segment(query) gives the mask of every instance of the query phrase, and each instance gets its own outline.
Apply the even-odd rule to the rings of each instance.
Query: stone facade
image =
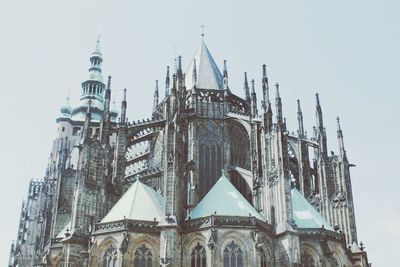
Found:
[[[190,266],[194,267],[217,266],[231,267],[254,266],[368,266],[367,253],[358,245],[350,173],[350,168],[338,119],[337,137],[339,154],[328,154],[327,141],[319,95],[316,95],[316,125],[310,139],[304,130],[302,110],[298,101],[298,127],[296,134],[288,131],[279,92],[279,84],[275,86],[275,112],[270,99],[270,90],[265,64],[262,70],[262,102],[259,110],[254,80],[249,83],[245,73],[244,98],[233,94],[228,83],[228,73],[225,61],[223,73],[219,71],[206,45],[203,41],[188,71],[183,73],[181,56],[177,60],[177,67],[171,78],[168,67],[165,86],[165,98],[159,102],[159,86],[157,81],[151,119],[129,122],[126,118],[127,103],[125,90],[118,122],[116,112],[111,106],[111,77],[104,84],[101,69],[103,58],[98,43],[90,58],[90,78],[82,83],[82,95],[79,103],[73,107],[68,104],[61,109],[62,114],[58,119],[58,136],[54,142],[44,181],[31,182],[28,201],[23,204],[17,242],[12,246],[9,266],[132,266],[139,267],[172,266]],[[162,219],[151,221],[123,217],[111,222],[101,222],[135,180],[139,180],[163,195]],[[206,214],[200,218],[191,218],[191,212],[207,194],[222,175],[226,176],[240,193],[264,219],[225,213]],[[292,197],[293,190],[297,190],[326,221],[328,225],[306,224],[314,217],[307,210],[300,212],[295,210]],[[141,152],[134,151],[141,147],[146,147]]]

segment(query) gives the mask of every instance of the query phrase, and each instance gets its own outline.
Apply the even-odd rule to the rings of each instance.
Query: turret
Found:
[[[154,95],[153,110],[154,113],[158,105],[159,101],[159,95],[158,84],[158,80],[156,80]]]
[[[298,109],[297,113],[298,125],[298,135],[300,138],[304,137],[304,132],[303,117],[301,109],[300,101],[298,98],[297,103]]]
[[[257,117],[258,116],[257,103],[257,99],[255,89],[255,82],[253,78],[251,81],[252,85],[251,100],[252,112],[251,112],[253,117]]]
[[[247,72],[245,72],[244,75],[244,88],[246,101],[249,103],[251,102],[250,96],[250,92],[247,76]]]
[[[124,91],[123,100],[121,103],[121,113],[120,122],[121,124],[125,124],[126,122],[126,111],[127,107],[126,94],[127,91],[125,87]]]
[[[226,60],[224,60],[223,78],[223,88],[224,90],[228,90],[228,76],[227,67]]]
[[[280,128],[282,128],[283,124],[282,105],[282,103],[279,91],[279,85],[277,82],[275,85],[276,89],[276,93],[275,102],[277,117],[277,126]]]

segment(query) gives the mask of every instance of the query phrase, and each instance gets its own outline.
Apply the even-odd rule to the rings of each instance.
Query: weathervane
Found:
[[[200,26],[202,29],[202,34],[201,34],[203,41],[204,39],[204,34],[205,36],[204,31],[204,30],[206,26],[203,24]]]

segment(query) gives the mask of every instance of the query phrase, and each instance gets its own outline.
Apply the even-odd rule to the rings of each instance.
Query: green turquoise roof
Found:
[[[255,210],[255,209],[243,196],[230,182],[225,176],[222,176],[211,189],[195,208],[194,208],[190,214],[190,218],[193,219],[210,216],[212,214],[228,216],[240,216],[244,217],[253,216],[260,220],[265,221],[262,215]]]
[[[291,192],[292,203],[293,213],[293,218],[298,228],[321,228],[323,224],[325,229],[333,231],[333,229],[330,225],[322,216],[303,196],[297,189],[292,189]]]
[[[158,221],[163,217],[163,198],[160,194],[150,187],[137,180],[131,186],[103,219],[101,222],[111,222],[121,220],[125,218],[133,220]]]

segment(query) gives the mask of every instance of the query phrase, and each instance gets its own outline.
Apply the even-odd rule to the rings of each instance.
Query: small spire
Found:
[[[304,137],[304,130],[303,117],[300,104],[300,101],[301,100],[297,99],[297,103],[298,109],[297,113],[298,121],[298,128],[299,126],[298,133],[299,137]]]
[[[280,98],[279,85],[279,83],[277,83],[275,84],[276,92],[276,99],[279,98]]]
[[[253,117],[256,117],[258,115],[257,104],[257,99],[255,89],[255,82],[253,78],[251,81],[252,90],[251,88],[252,91],[251,96],[252,112]]]
[[[111,74],[109,77],[108,75],[107,87],[105,93],[105,99],[104,112],[107,113],[109,112],[110,108],[111,91],[111,77],[112,79]]]
[[[282,107],[282,103],[279,91],[279,83],[277,83],[275,84],[276,90],[275,102],[277,118],[277,123],[278,127],[282,127],[283,123]]]
[[[182,56],[178,56],[178,70],[181,71],[182,71]]]
[[[322,109],[320,103],[319,95],[317,92],[315,96],[316,98],[316,113],[317,123],[317,127],[321,133],[324,129],[323,122],[323,118]]]
[[[247,72],[244,72],[244,89],[245,93],[246,101],[250,103],[251,99],[250,98],[250,94],[248,81],[247,76]]]
[[[252,94],[255,94],[255,81],[253,78],[251,81],[252,86],[251,87]]]
[[[93,52],[101,54],[100,43],[100,39],[101,35],[99,34],[98,33],[96,44],[95,51]]]
[[[223,87],[226,91],[228,88],[228,79],[227,64],[225,59],[224,61],[223,77]]]
[[[266,70],[266,66],[267,65],[263,64],[263,76],[262,80],[263,98],[263,103],[262,105],[264,113],[268,112],[267,111],[267,107],[269,106],[269,87],[267,74]]]
[[[337,124],[337,134],[339,149],[340,156],[343,158],[346,158],[346,152],[344,144],[343,134],[340,123],[340,118],[338,117],[336,118]]]
[[[165,85],[165,96],[166,98],[169,94],[170,82],[170,68],[168,65],[167,68],[166,78]]]
[[[342,130],[341,131],[340,118],[338,117],[336,118],[337,124],[337,132],[341,132]]]
[[[172,76],[173,78],[173,82],[172,89],[176,89],[176,84],[177,78],[175,72]]]
[[[155,111],[158,105],[159,99],[159,93],[158,84],[158,80],[156,80],[155,84],[154,99],[153,108],[153,112]]]
[[[122,124],[125,124],[126,120],[126,113],[127,105],[126,96],[127,92],[126,88],[124,88],[123,95],[123,100],[121,104],[121,114],[120,121],[121,119],[120,123]]]

